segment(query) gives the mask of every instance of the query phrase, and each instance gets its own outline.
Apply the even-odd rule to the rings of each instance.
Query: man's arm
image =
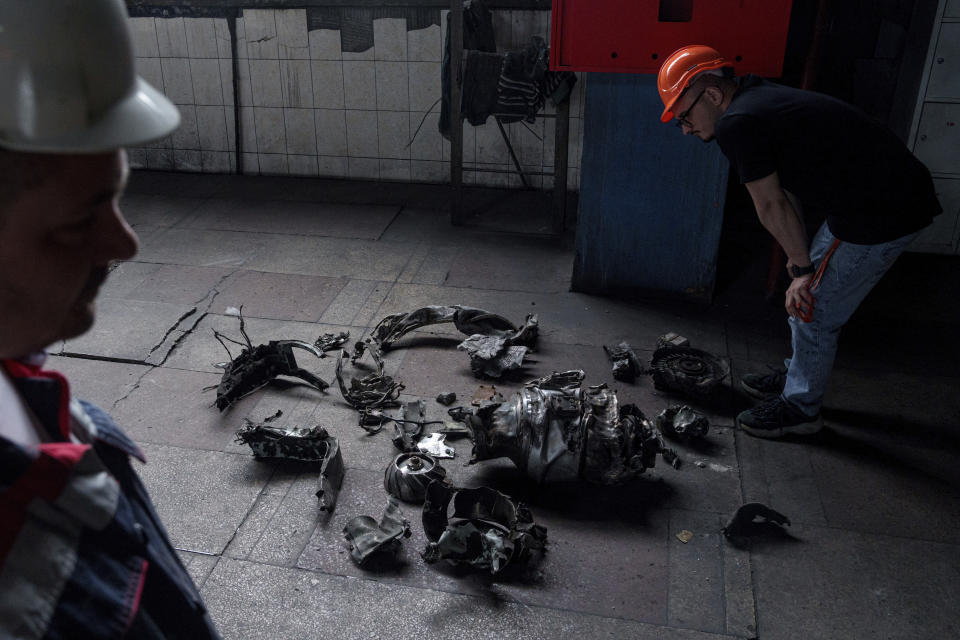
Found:
[[[791,202],[791,197],[782,187],[777,173],[773,172],[769,176],[745,183],[754,203],[761,224],[770,232],[783,248],[788,258],[788,265],[809,266],[811,262],[805,229],[799,212]],[[813,298],[808,289],[812,275],[794,278],[787,291],[785,307],[789,315],[798,318],[812,306]]]

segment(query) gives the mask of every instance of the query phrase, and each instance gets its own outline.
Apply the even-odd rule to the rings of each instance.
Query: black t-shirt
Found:
[[[840,240],[858,244],[875,244],[892,240],[924,228],[942,209],[936,197],[929,171],[893,133],[855,107],[826,95],[782,86],[748,74],[740,80],[741,86],[716,125],[715,136],[722,150],[745,184],[777,172],[783,188],[797,196],[803,206],[826,215],[830,230]]]

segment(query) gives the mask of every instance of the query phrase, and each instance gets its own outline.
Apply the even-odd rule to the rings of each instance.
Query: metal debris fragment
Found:
[[[305,350],[318,357],[323,357],[322,352],[314,346],[306,342],[294,340],[271,341],[264,345],[254,346],[246,332],[242,313],[238,312],[240,323],[240,332],[245,342],[240,342],[227,337],[214,330],[214,334],[232,360],[224,365],[224,373],[217,387],[216,407],[222,412],[240,399],[264,386],[279,376],[289,376],[298,378],[321,391],[330,385],[312,373],[300,367],[297,363],[293,353],[294,348]],[[243,348],[235,359],[226,344],[225,340]]]
[[[669,332],[658,337],[657,348],[660,348],[665,346],[686,347],[690,347],[690,341],[685,337],[674,332]]]
[[[421,504],[424,500],[427,486],[434,480],[443,480],[446,476],[446,470],[431,456],[421,452],[401,453],[386,467],[384,477],[384,488],[391,495],[406,502]]]
[[[436,458],[454,458],[456,453],[454,448],[445,444],[446,435],[442,433],[436,432],[427,435],[420,439],[416,444],[417,449]]]
[[[308,462],[320,462],[320,477],[316,495],[320,502],[320,511],[333,512],[345,473],[345,469],[338,441],[319,425],[309,428],[288,427],[284,428],[255,423],[245,419],[245,426],[236,433],[236,442],[249,445],[256,458],[282,458]],[[278,411],[269,421],[278,418],[282,412]]]
[[[436,397],[436,401],[441,404],[447,406],[451,405],[456,401],[457,397],[455,392],[449,392],[445,393],[441,393]]]
[[[438,428],[437,432],[446,435],[448,439],[455,439],[463,437],[470,437],[471,433],[469,429],[463,424],[445,421],[442,427]]]
[[[791,522],[788,517],[772,509],[761,503],[747,503],[740,507],[722,530],[723,534],[729,539],[744,538],[767,531],[772,527],[776,529],[785,526],[790,526]]]
[[[344,331],[337,334],[329,333],[324,333],[315,340],[314,345],[324,353],[339,348],[349,340],[350,334],[348,331]]]
[[[704,351],[690,347],[681,347],[668,345],[659,348],[654,352],[651,365],[654,382],[657,389],[684,393],[697,398],[708,397],[716,386],[726,378],[730,371],[729,364],[724,360]]]
[[[336,376],[343,398],[358,411],[400,406],[398,399],[404,385],[395,381],[392,377],[383,375],[383,367],[382,362],[377,355],[373,353],[378,372],[369,374],[361,378],[351,378],[349,388],[345,384],[342,373],[343,362],[346,352],[342,350],[336,365]],[[381,422],[373,433],[377,432],[383,427]],[[361,427],[365,424],[361,419]]]
[[[598,484],[609,485],[627,481],[654,466],[659,453],[669,462],[674,455],[665,445],[654,425],[633,405],[620,406],[615,392],[602,385],[582,389],[580,385],[585,375],[583,371],[571,370],[530,381],[507,402],[487,404],[477,408],[458,407],[448,411],[451,417],[466,424],[472,434],[473,450],[471,464],[488,459],[508,457],[529,476],[539,482],[579,479]]]
[[[434,481],[428,485],[422,515],[424,531],[429,542],[422,556],[428,564],[444,559],[453,564],[465,564],[497,574],[508,566],[523,567],[540,558],[545,550],[547,531],[545,527],[535,524],[528,508],[521,503],[515,503],[507,496],[491,488],[457,489],[444,482]],[[454,508],[453,516],[448,518],[448,510],[452,499]]]
[[[693,539],[694,535],[692,531],[686,530],[682,530],[676,534],[676,538],[681,542],[685,544],[689,543]]]
[[[394,419],[395,435],[392,442],[403,452],[417,451],[417,443],[423,431],[424,425],[426,423],[425,404],[422,400],[413,400],[402,406],[402,419]]]
[[[485,336],[477,334],[469,337],[458,345],[457,349],[466,352],[470,358],[472,372],[478,377],[499,378],[506,372],[520,369],[523,365],[524,358],[529,350],[526,346],[512,345],[507,338],[496,336]]]
[[[612,371],[614,379],[631,383],[635,380],[636,376],[643,372],[643,368],[636,354],[631,346],[625,342],[621,342],[615,347],[602,346],[612,364]]]
[[[351,556],[356,563],[363,568],[373,557],[385,560],[395,559],[400,548],[400,540],[411,535],[410,525],[404,517],[396,499],[390,496],[379,524],[371,516],[363,515],[353,518],[348,522],[343,531],[350,546]]]
[[[707,418],[687,405],[672,405],[656,416],[656,425],[664,435],[683,441],[693,438],[703,438],[708,433],[709,425]]]
[[[496,387],[492,385],[488,386],[484,385],[479,385],[471,399],[472,406],[482,407],[491,404],[498,404],[504,402],[504,396],[496,390]]]

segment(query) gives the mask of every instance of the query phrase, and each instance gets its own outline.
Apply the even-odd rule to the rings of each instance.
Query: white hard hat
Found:
[[[128,17],[123,0],[1,0],[0,5],[0,147],[17,151],[48,153],[93,153],[142,144],[169,134],[180,124],[179,112],[167,98],[135,74],[133,52],[127,25]]]

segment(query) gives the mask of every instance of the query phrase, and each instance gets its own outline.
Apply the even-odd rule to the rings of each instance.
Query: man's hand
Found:
[[[796,319],[806,321],[812,316],[815,299],[809,290],[813,276],[812,274],[794,278],[786,291],[785,300],[785,307],[788,314]]]

